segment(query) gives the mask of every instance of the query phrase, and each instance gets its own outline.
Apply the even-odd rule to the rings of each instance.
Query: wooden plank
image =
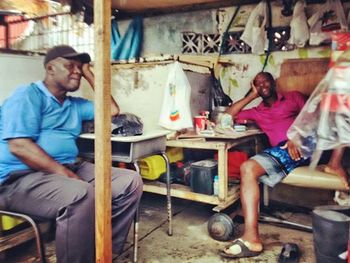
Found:
[[[225,200],[221,200],[216,196],[212,195],[208,195],[197,193],[191,191],[190,187],[184,185],[176,184],[171,184],[171,196],[188,200],[199,202],[216,205],[226,207],[230,204],[234,203],[239,197],[239,185],[234,185],[228,189],[228,194]],[[164,195],[166,195],[166,188],[165,184],[157,181],[148,181],[144,183],[144,191]]]
[[[2,252],[6,250],[14,247],[25,242],[34,238],[35,238],[35,233],[33,228],[29,226],[25,228],[14,232],[6,231],[0,234],[0,252]],[[39,224],[40,233],[43,234],[49,231],[51,223],[49,222],[45,222]]]
[[[225,148],[225,142],[219,141],[209,141],[201,140],[205,138],[200,138],[200,140],[196,139],[186,139],[172,140],[168,140],[166,143],[167,146],[172,147],[192,148],[195,149],[210,149],[217,150],[223,148]]]
[[[311,58],[309,59],[289,59],[284,61],[281,66],[281,70],[280,77],[298,76],[302,75],[319,74],[324,74],[328,71],[329,63],[329,58]]]
[[[276,81],[278,90],[284,92],[294,91],[298,91],[306,95],[310,95],[318,84],[326,74],[328,70],[329,63],[329,59],[321,58],[313,58],[311,59],[289,59],[283,62],[281,66],[281,70],[280,77]]]
[[[244,137],[243,136],[235,139],[233,138],[226,138],[226,140],[222,139],[220,140],[222,141],[210,140],[208,137],[206,141],[205,138],[201,138],[181,139],[169,140],[166,142],[166,146],[171,147],[193,148],[194,149],[209,149],[216,150],[225,149],[227,150],[235,146],[240,145],[253,140],[254,141],[257,136],[261,134],[261,132],[257,132]],[[213,139],[215,138],[210,138]]]
[[[294,91],[298,91],[304,94],[305,95],[310,95],[317,86],[320,81],[322,80],[325,75],[326,74],[319,73],[317,74],[303,75],[295,76],[283,77],[279,77],[276,81],[278,91],[285,92]]]
[[[105,0],[103,1],[94,1],[94,17],[95,61],[94,69],[95,71],[95,133],[96,137],[95,142],[95,173],[96,177],[95,196],[96,240],[96,262],[108,263],[112,262],[112,246],[111,223],[111,144],[110,140],[111,120],[111,102],[110,98],[111,90],[110,44],[110,34],[111,0]]]

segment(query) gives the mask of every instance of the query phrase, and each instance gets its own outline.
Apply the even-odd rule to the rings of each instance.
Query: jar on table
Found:
[[[216,106],[212,112],[211,117],[211,121],[215,123],[216,125],[220,125],[221,116],[226,113],[227,107],[223,106],[217,106],[217,108]]]
[[[232,116],[228,113],[226,113],[226,111],[228,107],[222,106],[217,106],[212,113],[212,118],[211,118],[214,123],[221,128],[232,128],[233,124]]]

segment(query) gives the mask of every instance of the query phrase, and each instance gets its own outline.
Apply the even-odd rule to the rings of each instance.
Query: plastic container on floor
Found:
[[[142,177],[142,178],[150,180],[157,180],[160,176],[160,175],[166,171],[166,163],[163,157],[159,155],[153,155],[139,160],[138,164],[140,168],[140,173]]]

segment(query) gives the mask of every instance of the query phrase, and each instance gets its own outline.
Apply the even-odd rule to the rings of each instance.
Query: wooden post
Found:
[[[95,195],[96,200],[95,204],[96,232],[96,262],[103,263],[108,263],[112,262],[112,246],[111,223],[111,142],[110,138],[111,130],[111,80],[110,57],[110,34],[111,28],[110,24],[111,14],[111,0],[94,0],[94,16],[95,62],[94,66],[95,80],[95,172],[96,178]]]

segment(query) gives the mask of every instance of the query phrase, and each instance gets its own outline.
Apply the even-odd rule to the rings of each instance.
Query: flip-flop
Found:
[[[299,261],[300,253],[298,245],[294,243],[285,243],[282,248],[281,252],[278,259],[278,263],[298,263]]]
[[[237,254],[228,253],[223,250],[220,251],[220,255],[223,257],[230,258],[239,258],[254,257],[259,255],[262,253],[262,249],[261,251],[253,251],[249,249],[245,243],[247,243],[247,241],[243,241],[242,239],[237,239],[233,241],[233,242],[230,246],[226,248],[226,250],[235,245],[239,246],[241,250],[241,252]]]

